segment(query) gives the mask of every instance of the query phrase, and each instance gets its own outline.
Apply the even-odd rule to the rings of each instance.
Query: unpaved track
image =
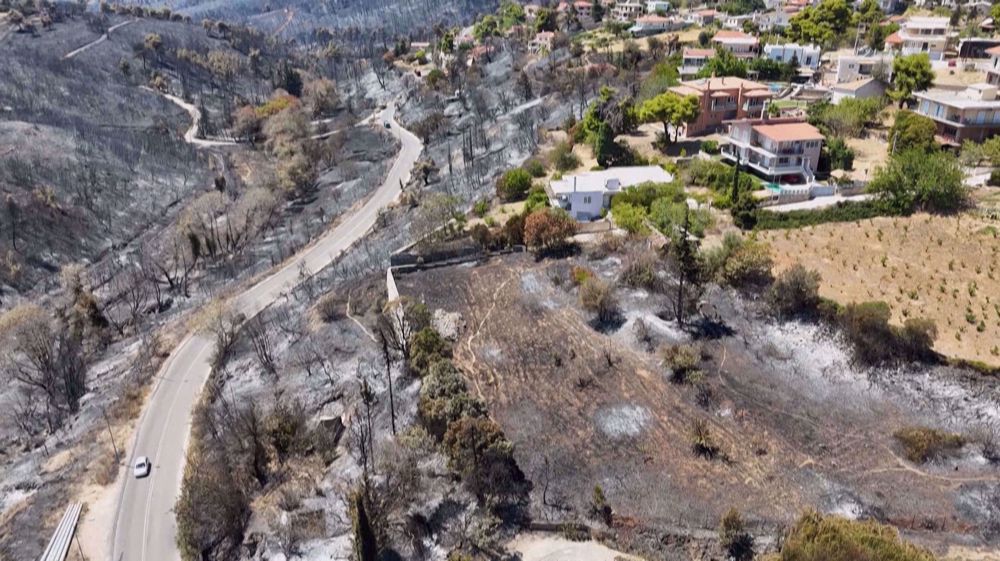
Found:
[[[134,457],[145,455],[150,457],[154,467],[149,478],[135,479],[129,469],[121,480],[121,494],[111,532],[111,560],[116,561],[173,561],[181,559],[176,544],[176,523],[172,509],[179,497],[192,411],[209,375],[213,341],[204,335],[193,333],[183,340],[167,360],[158,375],[156,385],[139,420],[134,444],[129,451],[130,466]],[[379,212],[397,199],[423,147],[416,136],[399,126],[394,117],[395,107],[391,105],[381,113],[381,120],[390,124],[390,132],[401,141],[401,150],[382,184],[357,211],[345,217],[338,225],[271,274],[230,301],[231,309],[250,319],[303,279],[299,271],[316,272],[328,265],[374,226]],[[188,141],[199,146],[218,146],[210,141],[198,141],[192,137]]]
[[[129,20],[110,27],[107,32],[94,41],[87,44],[64,55],[63,59],[66,60],[71,59],[97,45],[109,39],[111,33],[118,29],[134,22],[136,20]]]

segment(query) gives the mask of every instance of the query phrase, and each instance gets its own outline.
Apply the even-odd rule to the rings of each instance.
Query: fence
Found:
[[[39,561],[64,561],[68,552],[82,508],[82,503],[71,503],[67,508],[63,516]]]

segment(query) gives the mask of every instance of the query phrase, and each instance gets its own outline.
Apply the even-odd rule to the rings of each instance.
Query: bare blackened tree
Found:
[[[389,335],[385,333],[386,325],[379,325],[378,332],[378,337],[387,380],[390,403],[390,413],[392,433],[396,436],[396,420],[394,394],[392,375],[392,366],[394,362],[394,357],[389,342]]]
[[[388,303],[378,319],[380,333],[384,333],[388,347],[406,362],[410,359],[410,344],[413,336],[430,323],[430,317],[425,305],[404,297],[392,302]]]
[[[10,378],[28,388],[32,388],[45,396],[48,427],[50,431],[55,430],[66,414],[75,413],[79,408],[79,401],[87,389],[85,348],[81,330],[73,329],[52,318],[42,309],[32,305],[23,305],[8,312],[4,319],[4,369]]]
[[[363,486],[369,499],[371,490],[370,480],[373,474],[375,462],[373,425],[374,409],[376,398],[375,394],[361,365],[359,365],[357,374],[359,386],[358,394],[359,404],[351,423],[351,431],[355,448],[358,455],[358,460],[361,465],[363,474]]]
[[[256,357],[259,365],[268,373],[272,375],[276,375],[277,371],[272,342],[269,332],[270,322],[266,317],[264,312],[247,321],[245,325],[245,329]]]

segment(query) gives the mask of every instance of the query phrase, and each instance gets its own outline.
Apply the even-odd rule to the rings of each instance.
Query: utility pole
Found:
[[[106,413],[106,409],[102,407],[102,414],[106,423],[109,432],[109,436],[114,450],[115,458],[116,465],[120,463],[120,458],[119,454],[114,438],[110,421]]]

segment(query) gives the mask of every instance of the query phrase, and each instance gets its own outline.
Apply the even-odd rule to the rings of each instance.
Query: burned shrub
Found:
[[[820,276],[818,272],[806,269],[802,264],[797,263],[781,273],[775,280],[768,293],[768,300],[774,313],[782,318],[805,317],[813,317],[817,312],[820,302],[819,290]]]
[[[641,250],[630,253],[625,259],[619,278],[620,283],[633,288],[638,288],[656,292],[663,291],[665,287],[660,276],[658,275],[659,259],[655,252],[651,250]]]
[[[724,549],[728,558],[737,561],[750,561],[754,556],[754,538],[746,529],[742,516],[735,508],[731,508],[720,520],[719,535],[720,543]]]
[[[712,434],[708,424],[705,420],[699,419],[693,422],[689,434],[693,452],[698,456],[708,459],[714,459],[719,456],[721,448],[716,442]]]
[[[849,305],[840,312],[839,317],[843,332],[852,346],[856,362],[865,365],[879,365],[904,361],[932,361],[937,357],[932,348],[937,332],[935,324],[930,320],[914,318],[906,321],[902,327],[896,327],[889,324],[891,313],[889,306],[883,302],[867,302]]]
[[[460,475],[466,488],[480,500],[490,499],[505,502],[521,503],[525,500],[530,486],[514,458],[514,446],[504,435],[500,427],[488,417],[465,417],[450,424],[444,438],[444,447],[448,457],[449,467]]]
[[[703,378],[703,373],[698,369],[701,359],[701,352],[699,348],[693,345],[685,345],[665,345],[660,349],[663,365],[671,371],[671,381],[678,383],[696,383]]]
[[[315,308],[318,318],[325,323],[331,323],[339,320],[343,318],[345,314],[345,305],[343,301],[333,293],[322,296],[318,301]]]
[[[613,287],[605,281],[597,277],[590,277],[580,287],[579,299],[582,307],[586,310],[595,314],[597,322],[602,326],[610,325],[619,321],[621,315],[618,301],[614,293]]]

